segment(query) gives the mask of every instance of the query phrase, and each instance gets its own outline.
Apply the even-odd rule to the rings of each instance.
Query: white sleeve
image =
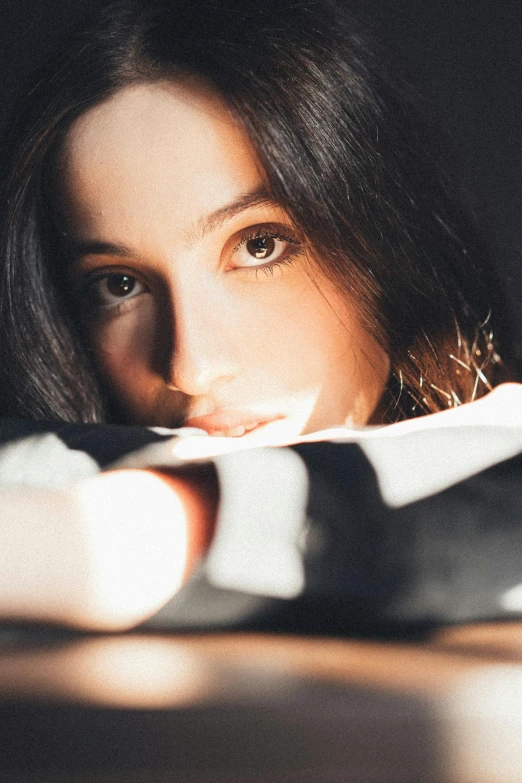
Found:
[[[248,453],[238,452],[227,454],[216,459],[220,488],[220,508],[215,536],[205,563],[205,574],[210,583],[218,587],[280,598],[294,598],[303,591],[305,578],[301,550],[305,529],[308,482],[306,468],[300,456],[290,449],[256,449]]]
[[[99,472],[99,467],[95,460],[85,452],[69,448],[55,433],[36,434],[16,440],[0,447],[0,487],[12,487],[19,486],[44,488],[49,490],[62,489],[77,481],[87,478]]]
[[[308,470],[301,456],[292,448],[271,448],[241,449],[234,439],[188,438],[182,444],[167,442],[155,444],[124,459],[125,466],[184,464],[187,460],[178,455],[192,454],[192,460],[200,453],[208,458],[215,446],[216,455],[212,458],[217,470],[221,493],[221,500],[216,533],[205,564],[205,577],[216,587],[275,597],[295,597],[303,590],[304,576],[302,546],[306,529],[306,510],[309,487]],[[487,468],[522,452],[522,385],[509,384],[500,387],[481,400],[452,410],[379,428],[367,428],[355,431],[342,428],[299,438],[299,443],[327,442],[353,444],[360,448],[374,470],[382,501],[390,507],[400,507],[431,496]],[[222,453],[227,447],[226,440],[231,440],[229,453]]]
[[[480,400],[460,407],[417,419],[409,420],[383,428],[361,432],[350,442],[357,442],[375,470],[381,495],[386,505],[399,507],[433,495],[517,454],[522,452],[522,384],[504,384]],[[335,441],[343,442],[342,436]]]

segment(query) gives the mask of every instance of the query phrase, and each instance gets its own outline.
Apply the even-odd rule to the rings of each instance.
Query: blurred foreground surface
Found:
[[[55,636],[37,632],[26,637],[6,628],[0,638],[0,781],[28,783],[142,783],[394,783],[517,783],[522,778],[522,623],[455,628],[434,634],[424,644],[254,635],[153,636],[140,634],[89,637]]]

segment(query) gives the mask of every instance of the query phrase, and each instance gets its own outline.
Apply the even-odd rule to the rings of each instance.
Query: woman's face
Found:
[[[70,270],[79,316],[102,376],[132,423],[173,427],[185,424],[216,433],[268,442],[290,440],[298,435],[341,424],[365,424],[371,417],[386,384],[390,364],[384,352],[359,323],[350,304],[328,282],[313,263],[309,248],[283,209],[269,197],[262,170],[248,140],[220,99],[201,87],[161,82],[127,87],[80,118],[69,133],[59,165],[65,232],[72,255]]]

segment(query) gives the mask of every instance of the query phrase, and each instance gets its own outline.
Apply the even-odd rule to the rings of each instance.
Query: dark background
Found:
[[[522,296],[522,135],[519,130],[522,120],[522,0],[356,0],[346,0],[356,13],[368,22],[382,40],[396,48],[410,78],[434,106],[451,135],[461,158],[463,177],[474,193],[477,211],[491,243],[509,297],[518,335],[518,353],[522,359]],[[63,30],[87,8],[102,5],[102,0],[2,0],[0,8],[0,105],[5,107],[0,121],[5,123],[12,97],[27,84],[27,73],[52,46]]]

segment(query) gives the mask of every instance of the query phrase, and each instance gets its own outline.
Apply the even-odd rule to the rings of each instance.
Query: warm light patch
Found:
[[[162,478],[146,471],[124,470],[110,472],[82,483],[75,494],[83,518],[89,556],[92,603],[95,615],[101,610],[102,618],[117,625],[129,626],[148,616],[161,607],[181,586],[187,557],[187,524],[184,508],[178,496]]]

